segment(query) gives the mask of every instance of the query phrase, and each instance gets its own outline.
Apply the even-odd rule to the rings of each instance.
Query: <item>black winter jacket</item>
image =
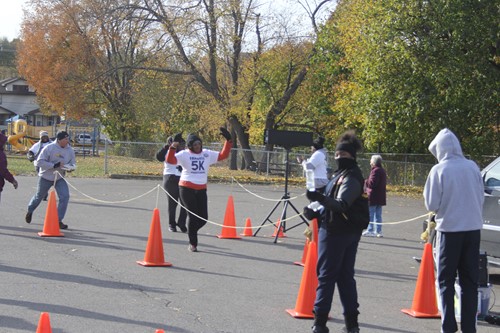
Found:
[[[369,212],[367,195],[363,192],[364,178],[357,164],[354,167],[346,170],[338,170],[333,176],[325,190],[325,199],[320,203],[325,207],[325,211],[322,217],[322,222],[326,223],[328,231],[334,233],[357,233],[361,234],[362,230],[367,228],[369,221]]]

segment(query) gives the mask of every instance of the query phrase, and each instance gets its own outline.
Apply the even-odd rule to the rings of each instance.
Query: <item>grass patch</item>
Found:
[[[162,177],[163,171],[163,164],[155,160],[149,160],[120,156],[108,156],[107,163],[107,174],[105,174],[105,160],[103,156],[85,156],[77,155],[77,170],[71,173],[71,177],[92,178],[107,178],[115,174],[130,176],[153,176]],[[285,180],[283,176],[277,176],[261,174],[246,170],[230,170],[226,167],[216,165],[209,168],[209,181],[231,182],[234,177],[239,183],[271,184],[284,184]],[[15,175],[36,175],[33,164],[23,155],[8,155],[8,162],[9,170]],[[388,193],[402,195],[415,198],[422,198],[422,188],[414,186],[401,186],[389,185],[387,188]],[[289,184],[297,186],[305,186],[305,179],[301,177],[289,177]]]

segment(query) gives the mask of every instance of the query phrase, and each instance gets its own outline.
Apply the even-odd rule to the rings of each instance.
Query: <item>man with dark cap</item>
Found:
[[[49,137],[49,133],[46,131],[41,130],[39,134],[40,136],[40,140],[31,147],[28,152],[27,155],[28,160],[34,163],[40,154],[43,148],[52,142]],[[35,166],[35,170],[38,175],[39,169],[40,168]],[[46,195],[43,199],[43,200],[47,201],[47,197]]]
[[[303,168],[306,173],[309,171],[313,173],[314,181],[314,186],[316,190],[322,192],[328,183],[327,169],[328,167],[327,152],[324,146],[325,138],[320,136],[315,140],[314,140],[311,149],[312,154],[310,158],[305,160],[301,157],[297,157],[297,161],[302,164]]]
[[[65,176],[66,171],[72,171],[76,166],[76,162],[74,150],[69,144],[69,137],[68,133],[64,131],[57,132],[57,140],[44,148],[35,162],[35,166],[39,168],[39,178],[35,195],[30,200],[25,218],[26,223],[31,223],[33,213],[53,185],[58,195],[58,207],[59,227],[67,230],[68,226],[62,222],[65,216],[70,196],[68,186],[66,182],[60,175]]]
[[[203,149],[202,145],[202,141],[196,134],[189,134],[186,141],[188,149],[176,153],[177,148],[180,144],[181,136],[179,134],[175,136],[167,154],[166,161],[171,164],[183,166],[179,184],[180,199],[188,211],[188,223],[189,251],[193,252],[197,252],[198,240],[197,232],[205,225],[208,218],[207,186],[209,166],[227,158],[229,156],[232,146],[232,142],[231,135],[227,129],[220,127],[220,133],[226,140],[221,152]]]
[[[361,144],[353,132],[346,132],[339,140],[336,147],[335,158],[338,167],[326,188],[324,193],[307,191],[307,198],[322,205],[321,209],[315,211],[305,206],[304,214],[308,219],[317,218],[319,222],[318,245],[318,260],[317,264],[318,284],[314,306],[314,323],[312,329],[312,333],[329,333],[326,324],[331,307],[335,286],[337,285],[341,302],[343,307],[345,326],[342,331],[346,333],[359,333],[358,318],[359,308],[356,284],[354,277],[354,269],[357,250],[362,231],[368,226],[369,220],[368,200],[363,191],[364,178],[356,161],[356,154],[361,148]]]
[[[13,185],[16,190],[18,186],[18,183],[14,177],[10,172],[7,167],[8,165],[6,156],[4,150],[5,143],[7,142],[7,136],[5,136],[3,132],[1,133],[0,134],[0,200],[1,198],[1,193],[2,193],[5,182],[5,180],[9,181]]]
[[[180,133],[173,136],[171,136],[167,139],[167,143],[157,154],[157,159],[164,163],[163,180],[163,187],[167,193],[168,201],[169,227],[169,232],[176,232],[178,227],[183,233],[187,232],[186,222],[187,216],[186,210],[181,206],[177,223],[176,220],[176,211],[180,195],[179,194],[179,184],[182,167],[177,165],[168,163],[166,160],[166,154],[172,143],[174,136],[178,138]],[[180,136],[179,146],[177,147],[176,152],[182,151],[185,147],[185,140]]]

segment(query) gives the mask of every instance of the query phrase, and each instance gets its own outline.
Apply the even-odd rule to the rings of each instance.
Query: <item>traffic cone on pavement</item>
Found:
[[[286,310],[290,315],[296,318],[313,318],[314,316],[313,311],[314,303],[316,296],[316,289],[318,285],[318,280],[316,271],[317,259],[317,245],[315,241],[310,241],[308,250],[301,281],[297,298],[295,308]]]
[[[52,333],[52,331],[50,323],[49,314],[46,312],[42,312],[40,316],[40,317],[36,333]]]
[[[157,329],[155,333],[165,333],[164,330],[160,329]]]
[[[309,237],[306,237],[303,253],[301,260],[299,261],[294,262],[295,265],[303,266],[305,265],[305,261],[307,257],[307,252],[309,247],[309,243],[310,243]],[[312,229],[312,240],[316,242],[318,242],[318,232],[317,219],[313,219],[310,223],[309,228]]]
[[[284,228],[280,219],[278,219],[277,226],[274,231],[272,237],[276,237],[277,234],[279,239],[280,238],[286,237],[286,236],[283,230]]]
[[[44,224],[43,231],[38,233],[39,236],[44,237],[62,237],[65,235],[60,232],[59,223],[59,219],[57,209],[56,199],[55,195],[55,191],[50,191],[49,197]]]
[[[432,246],[430,243],[426,243],[425,245],[418,276],[411,309],[402,309],[401,311],[411,316],[419,318],[433,318],[440,317],[439,311],[437,306],[437,302],[435,286],[435,280],[433,259],[432,252]]]
[[[221,234],[216,237],[223,239],[225,238],[236,239],[240,239],[241,237],[237,235],[236,228],[235,217],[233,197],[230,195],[228,199],[228,201],[225,213],[224,222],[222,229]]]
[[[245,223],[245,227],[243,233],[239,234],[246,237],[249,236],[253,236],[251,221],[251,219],[249,218],[247,218]]]
[[[144,259],[143,261],[137,261],[137,263],[143,266],[172,266],[172,264],[164,261],[164,254],[160,221],[160,216],[158,208],[155,208],[153,212],[153,216],[150,228],[150,231]]]

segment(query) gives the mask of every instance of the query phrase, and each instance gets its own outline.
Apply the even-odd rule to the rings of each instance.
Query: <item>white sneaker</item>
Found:
[[[376,236],[378,238],[383,238],[383,237],[382,233],[377,233]]]
[[[362,235],[362,236],[369,237],[375,237],[375,233],[374,233],[370,231],[367,230],[363,232]]]

